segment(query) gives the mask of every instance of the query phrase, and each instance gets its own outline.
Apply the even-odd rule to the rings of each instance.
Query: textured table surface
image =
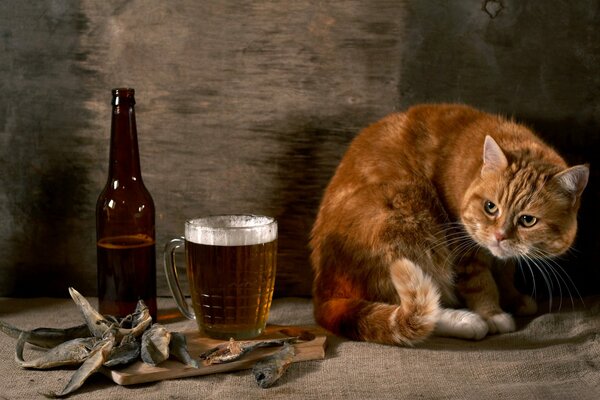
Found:
[[[479,342],[474,342],[443,338],[434,338],[414,348],[403,348],[348,341],[330,336],[325,360],[301,362],[291,365],[285,375],[270,389],[261,389],[256,384],[249,370],[122,387],[100,374],[93,375],[71,398],[76,399],[264,399],[365,399],[369,398],[392,399],[598,399],[600,392],[600,297],[585,299],[585,305],[563,302],[561,312],[547,313],[547,307],[536,317],[518,321],[519,329],[515,333],[489,337]],[[15,339],[0,335],[0,399],[28,399],[43,398],[41,393],[61,391],[73,372],[72,368],[46,371],[23,370],[13,361]],[[0,298],[0,319],[22,328],[30,329],[41,326],[62,327],[81,323],[81,316],[70,299],[41,298],[29,299]],[[310,299],[286,298],[275,300],[269,322],[276,324],[314,324]],[[181,319],[171,300],[160,298],[159,303],[159,321],[172,330],[192,329],[194,322]]]

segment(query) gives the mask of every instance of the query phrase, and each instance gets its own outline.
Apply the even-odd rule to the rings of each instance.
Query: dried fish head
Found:
[[[93,308],[89,302],[78,291],[71,287],[70,286],[69,292],[74,301],[78,306],[82,314],[91,333],[97,338],[101,338],[110,330],[117,327],[116,336],[118,342],[121,338],[129,334],[137,337],[143,333],[152,323],[152,319],[148,310],[144,305],[145,309],[141,309],[138,317],[136,317],[136,323],[135,327],[128,329],[118,327],[119,324],[112,322],[105,318]]]
[[[144,324],[150,315],[149,309],[141,298],[136,305],[136,309],[132,315],[132,329],[140,325]]]
[[[132,316],[132,328],[130,334],[133,336],[137,337],[143,334],[144,331],[152,325],[152,318],[150,312],[148,308],[142,300],[139,300],[136,306],[136,308]]]
[[[115,325],[106,319],[92,307],[90,303],[78,291],[71,287],[69,287],[69,293],[74,301],[79,308],[92,335],[98,338],[102,338],[107,330],[108,330]]]
[[[227,363],[238,359],[247,352],[248,345],[243,342],[237,341],[232,338],[228,342],[220,344],[213,348],[208,350],[200,355],[200,358],[206,360],[207,365]]]
[[[282,348],[274,354],[259,361],[255,364],[252,370],[253,374],[258,385],[262,388],[267,388],[273,385],[283,374],[291,363],[295,355],[295,350],[293,346],[286,342]]]
[[[165,327],[160,324],[156,323],[142,335],[141,348],[141,357],[144,362],[150,365],[156,366],[156,365],[169,358],[169,343],[171,338],[171,334]]]

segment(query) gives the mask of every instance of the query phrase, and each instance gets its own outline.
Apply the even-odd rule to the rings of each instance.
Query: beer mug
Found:
[[[271,217],[251,215],[218,215],[192,219],[185,222],[185,237],[173,239],[165,245],[164,264],[168,285],[179,309],[185,317],[196,320],[199,329],[211,337],[223,339],[249,339],[260,335],[265,328],[273,295],[276,269],[277,247],[277,221]],[[175,262],[175,250],[185,245],[186,270],[189,283],[193,312],[191,312],[179,284]]]

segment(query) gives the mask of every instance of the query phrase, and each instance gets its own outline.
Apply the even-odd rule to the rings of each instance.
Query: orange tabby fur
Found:
[[[574,240],[580,195],[587,182],[588,166],[567,167],[563,159],[525,127],[514,122],[461,105],[422,105],[389,116],[363,130],[353,141],[325,192],[311,235],[311,261],[315,274],[313,290],[316,320],[332,332],[355,339],[394,344],[411,344],[421,341],[433,333],[479,340],[488,333],[514,331],[512,317],[503,311],[499,303],[518,312],[533,312],[536,306],[531,299],[518,293],[501,272],[494,281],[494,264],[510,272],[514,270],[513,260],[519,257],[551,257],[565,252]],[[444,308],[465,304],[472,312]],[[533,222],[531,228],[520,225]]]

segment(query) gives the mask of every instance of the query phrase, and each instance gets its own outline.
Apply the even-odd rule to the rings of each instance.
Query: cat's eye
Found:
[[[484,209],[486,213],[493,216],[494,215],[498,213],[498,206],[494,203],[491,201],[487,200],[484,204]]]
[[[533,216],[529,215],[521,215],[518,221],[520,225],[527,228],[531,227],[537,223],[537,218]]]

